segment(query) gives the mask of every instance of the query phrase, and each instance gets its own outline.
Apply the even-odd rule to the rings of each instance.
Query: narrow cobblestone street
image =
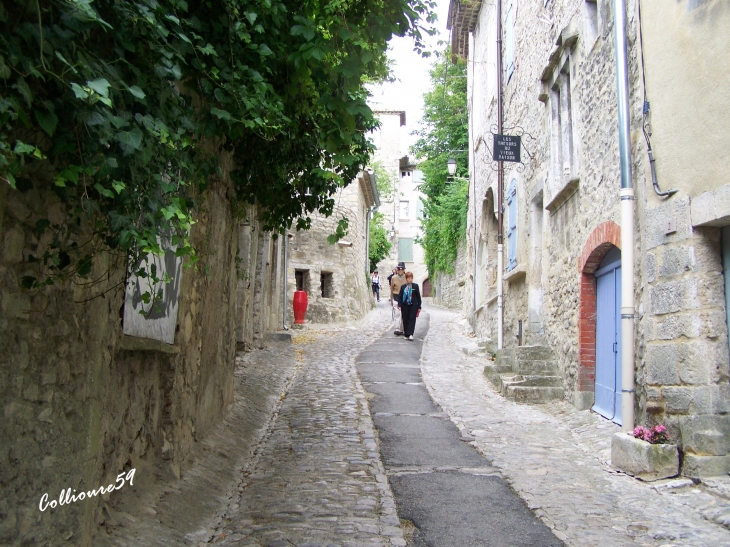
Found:
[[[109,545],[140,545],[315,546],[406,546],[414,534],[409,521],[400,521],[389,482],[401,471],[389,476],[384,467],[368,401],[355,364],[357,356],[390,327],[390,310],[382,302],[358,328],[310,328],[293,332],[293,344],[280,342],[243,356],[238,365],[235,403],[228,419],[202,443],[200,454],[175,483],[149,493],[130,489],[124,505],[110,510],[110,521],[117,523]],[[456,313],[427,305],[429,324],[421,356],[423,379],[435,402],[440,405],[460,431],[463,440],[473,445],[559,539],[572,546],[601,545],[711,546],[730,545],[730,480],[716,479],[697,485],[684,478],[645,484],[610,468],[610,436],[619,428],[589,412],[578,412],[564,402],[532,407],[503,400],[483,376],[484,357],[469,356],[462,350],[471,344]],[[403,339],[393,337],[393,348],[403,347]]]

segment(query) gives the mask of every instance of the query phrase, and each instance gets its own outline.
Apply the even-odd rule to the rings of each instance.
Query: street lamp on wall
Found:
[[[389,235],[391,239],[395,237],[395,230],[394,225],[392,225],[390,230]]]
[[[451,177],[455,176],[456,171],[457,167],[457,163],[455,159],[453,157],[448,160],[447,165],[448,173]]]

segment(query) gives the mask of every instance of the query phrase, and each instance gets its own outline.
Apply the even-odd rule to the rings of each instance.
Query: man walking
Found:
[[[405,269],[405,262],[399,262],[397,268],[396,273],[391,280],[391,300],[394,308],[399,309],[400,307],[400,296],[401,286],[404,285],[406,281],[404,273]],[[394,333],[396,336],[404,334],[403,326],[402,315],[399,311],[398,315],[399,319],[399,327],[395,329]]]

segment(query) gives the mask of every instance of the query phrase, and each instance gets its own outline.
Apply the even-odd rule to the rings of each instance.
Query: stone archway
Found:
[[[609,250],[614,247],[621,248],[620,226],[611,221],[607,221],[595,228],[586,241],[578,263],[578,269],[580,278],[578,330],[579,334],[578,395],[577,405],[583,410],[592,407],[595,388],[596,346],[596,282],[594,274]]]

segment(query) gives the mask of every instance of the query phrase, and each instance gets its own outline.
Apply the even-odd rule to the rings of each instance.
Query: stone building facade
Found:
[[[287,273],[287,310],[289,322],[293,322],[293,310],[291,306],[295,289],[307,291],[308,305],[305,321],[315,323],[354,323],[362,319],[371,308],[372,297],[369,274],[368,241],[370,212],[380,204],[374,175],[366,171],[361,171],[353,182],[342,189],[336,199],[336,204],[333,214],[329,217],[318,215],[312,216],[312,228],[305,232],[292,232],[289,242]],[[327,236],[334,232],[340,216],[348,217],[348,235],[333,245],[328,243]]]
[[[592,409],[620,423],[620,329],[605,318],[620,316],[616,301],[621,260],[619,163],[613,3],[606,0],[545,0],[538,2],[502,0],[503,134],[522,134],[522,163],[504,163],[504,203],[497,203],[497,164],[492,161],[492,132],[497,120],[497,44],[496,3],[451,1],[449,18],[454,52],[469,59],[470,165],[471,179],[466,269],[477,274],[464,284],[463,312],[472,318],[477,336],[496,339],[497,209],[504,207],[504,363],[516,370],[523,346],[540,348],[550,377],[560,382],[548,387],[582,409]],[[730,6],[720,0],[681,0],[668,6],[637,0],[627,1],[627,14],[632,180],[635,191],[635,326],[636,422],[642,424],[665,423],[684,453],[682,472],[690,477],[730,472],[730,401],[726,285],[730,261],[730,237],[723,237],[730,219],[727,165],[724,152],[730,142],[730,132],[719,113],[730,111],[727,89],[730,84]],[[655,193],[649,146],[656,159],[654,170],[658,188],[678,190],[667,197]],[[509,382],[499,370],[493,371],[497,382]],[[608,370],[619,366],[618,378]]]
[[[382,126],[373,133],[373,142],[376,148],[373,160],[382,162],[392,180],[396,181],[392,199],[383,199],[379,211],[386,216],[386,229],[393,229],[391,253],[378,264],[378,270],[388,276],[399,261],[405,262],[406,270],[413,272],[415,282],[421,286],[422,293],[426,290],[426,295],[430,295],[431,282],[428,277],[423,248],[417,241],[422,234],[421,223],[423,210],[422,193],[417,189],[422,181],[422,172],[417,169],[417,162],[403,153],[400,136],[402,129],[406,124],[406,112],[400,111],[373,110]]]

